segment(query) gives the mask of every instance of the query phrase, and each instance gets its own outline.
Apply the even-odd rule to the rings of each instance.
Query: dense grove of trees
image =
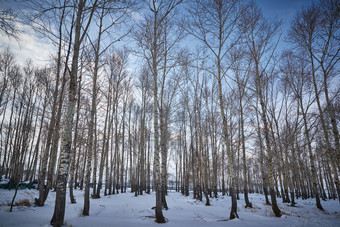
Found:
[[[340,149],[339,138],[340,98],[339,94],[340,26],[340,2],[336,0],[321,0],[297,12],[287,31],[282,32],[280,20],[265,18],[254,1],[225,0],[149,0],[144,2],[131,0],[117,1],[101,0],[25,1],[28,13],[25,18],[41,34],[50,39],[56,51],[45,65],[34,65],[30,59],[23,65],[16,64],[16,57],[10,48],[2,47],[0,57],[0,175],[11,180],[10,184],[17,189],[20,181],[39,181],[39,196],[34,203],[43,207],[50,190],[56,190],[56,205],[51,224],[58,226],[63,224],[67,189],[72,203],[77,203],[73,195],[73,189],[85,190],[83,215],[89,215],[90,200],[111,194],[126,193],[128,187],[135,196],[156,191],[155,218],[158,223],[166,222],[161,209],[167,209],[166,195],[169,186],[185,195],[210,204],[209,198],[229,194],[232,203],[230,219],[238,217],[237,204],[253,207],[248,198],[248,193],[262,193],[278,218],[282,214],[275,200],[279,199],[294,206],[296,198],[315,198],[316,207],[322,210],[322,200],[340,199]],[[3,10],[0,22],[10,28],[1,28],[0,32],[20,41],[20,34],[13,22],[19,21],[12,12]],[[244,201],[239,201],[240,194],[244,194]],[[122,42],[129,44],[123,48]]]

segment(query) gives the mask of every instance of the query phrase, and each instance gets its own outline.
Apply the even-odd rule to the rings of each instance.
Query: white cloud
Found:
[[[145,19],[142,15],[142,14],[136,11],[132,11],[134,12],[131,12],[131,18],[136,22],[140,21],[144,21]]]
[[[17,23],[16,25],[18,29],[22,31],[19,36],[18,41],[13,38],[9,38],[1,33],[0,36],[0,48],[4,48],[9,46],[13,52],[15,56],[17,63],[23,65],[26,60],[31,58],[35,65],[45,65],[49,61],[51,53],[53,55],[55,51],[53,46],[47,38],[43,38],[36,33],[30,26],[21,23]]]

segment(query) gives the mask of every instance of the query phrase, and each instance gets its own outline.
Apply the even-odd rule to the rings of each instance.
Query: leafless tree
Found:
[[[15,40],[19,40],[19,37],[18,37],[21,31],[19,29],[17,25],[17,23],[20,23],[20,21],[17,16],[13,11],[13,10],[9,8],[5,8],[5,6],[3,2],[1,2],[0,5],[0,32],[6,35],[7,37],[17,39]]]
[[[60,162],[58,170],[57,179],[56,202],[53,216],[51,220],[51,224],[55,226],[59,226],[63,225],[64,220],[66,196],[66,188],[69,166],[71,145],[72,143],[72,130],[74,111],[76,100],[75,100],[77,89],[78,62],[80,46],[84,39],[92,19],[93,14],[95,9],[97,5],[97,0],[94,0],[94,2],[89,3],[90,8],[88,20],[84,21],[82,19],[85,13],[86,0],[80,0],[78,3],[76,10],[77,10],[75,24],[75,36],[74,40],[73,49],[72,65],[70,75],[70,84],[66,117],[64,133],[63,132],[62,150],[60,156]],[[85,25],[83,30],[82,25]]]
[[[306,55],[304,58],[311,68],[311,78],[313,82],[314,91],[316,96],[316,101],[320,116],[320,120],[326,144],[328,154],[331,164],[338,195],[340,194],[339,169],[339,165],[336,164],[335,160],[340,164],[340,152],[339,133],[336,119],[334,113],[333,101],[335,97],[331,97],[330,92],[330,83],[335,76],[339,69],[337,66],[340,59],[339,36],[339,1],[329,0],[324,0],[306,9],[299,11],[293,21],[290,29],[289,34],[292,43]],[[333,151],[326,124],[327,117],[330,118],[335,147],[335,153]],[[321,102],[321,94],[324,94],[326,102],[326,109],[323,108]],[[340,203],[340,195],[339,200]]]
[[[268,82],[275,72],[275,61],[274,57],[277,43],[280,40],[275,38],[279,30],[280,22],[275,20],[270,22],[265,19],[264,18],[260,10],[253,1],[247,11],[244,15],[242,23],[249,28],[245,28],[244,38],[248,48],[249,56],[253,62],[252,73],[254,80],[255,94],[257,95],[260,106],[258,113],[260,114],[263,125],[265,140],[265,147],[267,155],[268,167],[268,176],[272,207],[275,216],[280,217],[282,213],[277,205],[274,184],[274,176],[273,155],[272,146],[270,138],[270,131],[268,120],[268,100],[267,96],[268,92]]]
[[[183,0],[160,1],[156,0],[149,1],[149,7],[151,14],[147,16],[135,35],[139,46],[142,49],[143,55],[153,75],[153,90],[154,132],[154,166],[153,164],[154,177],[153,181],[156,192],[156,206],[155,210],[156,222],[160,223],[164,223],[165,219],[162,212],[162,190],[160,164],[160,157],[159,153],[160,149],[159,140],[159,124],[160,116],[160,103],[158,91],[159,75],[161,75],[162,70],[166,70],[161,63],[166,61],[166,52],[169,47],[164,45],[166,34],[164,33],[167,29],[167,24],[173,17],[173,11]]]
[[[233,162],[233,156],[230,144],[229,131],[225,106],[224,99],[225,92],[222,83],[226,78],[230,64],[227,63],[226,57],[232,47],[236,45],[240,38],[240,34],[237,31],[238,22],[244,10],[243,1],[224,1],[220,0],[202,1],[198,0],[190,4],[188,11],[189,11],[190,19],[186,24],[188,32],[199,40],[202,44],[210,53],[210,64],[208,72],[214,77],[218,84],[220,112],[221,114],[223,125],[223,133],[226,146],[229,171],[231,178],[230,192],[232,199],[232,206],[230,214],[230,219],[238,218],[237,209],[237,202],[235,192],[235,174]]]

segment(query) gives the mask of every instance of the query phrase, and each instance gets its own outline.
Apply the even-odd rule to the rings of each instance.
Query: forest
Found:
[[[54,46],[49,58],[38,64],[28,58],[23,65],[16,60],[20,57],[9,47],[0,45],[0,191],[6,189],[15,192],[10,204],[11,213],[17,195],[25,186],[39,191],[33,203],[37,207],[43,207],[48,198],[55,193],[54,212],[49,215],[51,225],[60,226],[64,224],[66,202],[82,204],[82,216],[89,216],[92,201],[111,195],[133,193],[134,197],[153,195],[152,219],[158,223],[168,222],[163,212],[172,208],[167,204],[169,191],[174,191],[210,206],[214,200],[225,196],[230,204],[224,218],[230,220],[242,218],[239,206],[250,210],[255,206],[248,197],[259,193],[276,218],[285,214],[277,203],[298,207],[297,200],[310,200],[319,212],[324,212],[323,204],[331,200],[337,201],[336,209],[340,210],[340,147],[339,136],[340,104],[340,0],[318,0],[298,10],[285,27],[279,18],[266,18],[256,0],[27,0],[17,2],[18,9],[13,9],[10,4],[0,3],[0,34],[11,41],[29,45],[19,38],[25,33],[18,24],[25,24]],[[76,199],[74,193],[80,189],[84,196]]]

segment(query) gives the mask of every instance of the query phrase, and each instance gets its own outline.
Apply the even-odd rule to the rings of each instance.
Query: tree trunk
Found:
[[[65,70],[62,81],[61,91],[60,91],[58,103],[58,109],[55,122],[54,130],[53,134],[52,143],[50,154],[49,164],[47,176],[47,183],[46,188],[44,192],[43,203],[46,201],[49,191],[52,187],[53,179],[53,175],[54,175],[57,158],[59,139],[60,124],[62,111],[64,91],[65,86],[66,82],[66,70]]]
[[[246,155],[245,137],[244,132],[244,124],[243,113],[243,109],[242,100],[240,100],[240,108],[241,128],[241,136],[242,144],[243,162],[243,183],[244,197],[246,205],[245,207],[248,208],[246,207],[252,208],[252,203],[249,202],[248,193],[248,184],[247,180]]]
[[[73,185],[75,182],[75,187],[76,189],[77,181],[77,177],[75,177],[75,170],[77,173],[77,169],[79,168],[75,168],[76,160],[76,155],[78,135],[78,131],[80,112],[80,103],[81,87],[82,75],[81,73],[79,79],[78,92],[77,109],[76,116],[75,129],[75,133],[72,150],[71,151],[71,158],[70,156],[71,162],[70,177],[69,188],[70,200],[72,204],[76,203],[76,199],[74,198],[73,189]],[[78,160],[79,162],[79,157]]]
[[[312,149],[310,135],[307,121],[306,114],[305,110],[304,110],[302,97],[300,96],[299,102],[300,100],[300,105],[302,113],[305,130],[305,134],[307,142],[307,144],[309,155],[311,169],[312,179],[312,184],[313,194],[315,195],[316,201],[316,205],[318,209],[323,210],[323,208],[320,201],[319,192],[318,193],[316,170],[315,165],[314,156],[312,152]]]
[[[225,114],[224,110],[223,97],[222,87],[221,80],[221,66],[219,61],[218,66],[218,72],[219,70],[218,76],[218,80],[219,102],[222,120],[223,122],[223,134],[227,150],[228,168],[230,176],[230,194],[232,201],[232,205],[230,215],[230,219],[238,218],[237,209],[237,201],[234,189],[235,187],[235,176],[232,156],[233,158],[232,152],[230,149],[230,145],[229,141],[227,120]]]
[[[71,145],[72,143],[72,126],[75,106],[76,102],[77,82],[78,66],[78,62],[80,46],[82,40],[84,36],[80,37],[82,21],[85,3],[83,0],[80,0],[78,4],[77,11],[76,21],[75,26],[75,34],[73,50],[73,56],[71,70],[70,80],[70,84],[66,117],[65,127],[63,135],[62,150],[60,156],[60,162],[58,170],[57,182],[56,187],[56,200],[55,204],[54,213],[50,223],[55,226],[59,226],[63,225],[64,220],[66,196],[66,189],[69,166]],[[98,0],[95,0],[93,4],[92,12],[88,20],[88,25],[92,18],[92,14]],[[83,36],[87,32],[85,28]]]
[[[158,103],[158,91],[157,87],[158,82],[157,73],[157,60],[156,56],[158,51],[157,37],[158,32],[157,30],[158,26],[157,25],[158,21],[157,17],[157,13],[155,11],[154,18],[153,44],[152,42],[153,50],[152,49],[153,54],[152,63],[153,69],[152,67],[153,77],[153,106],[154,128],[154,174],[155,178],[154,181],[154,185],[156,192],[156,202],[155,215],[157,223],[164,223],[166,222],[162,212],[162,195],[161,186],[160,161],[159,152],[160,154],[159,145],[159,137],[158,120],[159,116]]]
[[[258,91],[259,99],[261,107],[261,116],[264,127],[264,132],[266,145],[267,155],[268,166],[269,180],[269,185],[271,198],[272,206],[273,211],[276,217],[280,217],[282,216],[282,212],[280,210],[277,205],[275,192],[274,187],[274,177],[272,159],[272,154],[268,126],[266,112],[266,108],[262,95],[262,90],[261,85],[258,85]]]
[[[62,27],[64,23],[65,6],[66,2],[65,0],[64,2],[64,6],[62,10],[62,14],[59,25],[59,34],[58,53],[57,64],[56,79],[56,83],[54,92],[53,97],[52,114],[49,126],[48,128],[46,145],[41,165],[42,165],[41,168],[39,176],[39,198],[35,200],[35,204],[38,206],[43,206],[46,199],[45,198],[46,194],[45,193],[45,181],[47,164],[48,158],[50,154],[50,150],[52,138],[53,132],[54,134],[54,130],[56,119],[56,112],[58,95],[58,91],[60,76],[61,61],[62,47]]]

